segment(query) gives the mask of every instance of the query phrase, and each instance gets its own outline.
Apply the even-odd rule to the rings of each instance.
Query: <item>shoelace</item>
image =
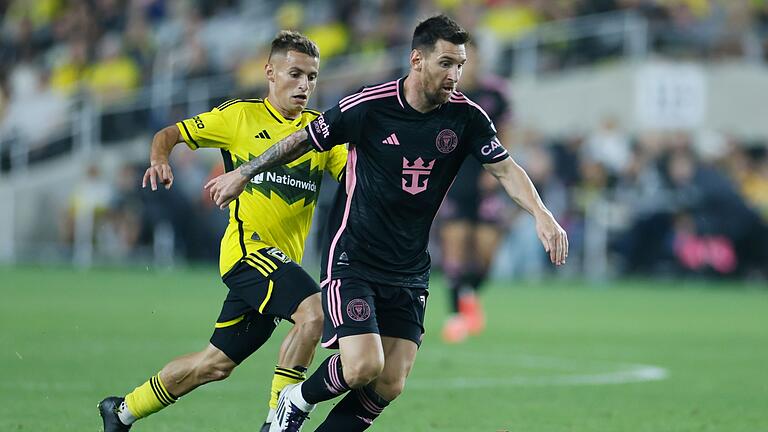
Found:
[[[300,428],[305,420],[309,419],[308,413],[305,412],[299,409],[294,406],[292,406],[290,410],[287,414],[288,418],[287,421],[287,425],[286,432],[299,432]]]

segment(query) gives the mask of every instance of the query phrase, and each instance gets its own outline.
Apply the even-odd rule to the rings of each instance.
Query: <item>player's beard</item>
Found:
[[[442,86],[438,86],[435,90],[426,93],[426,97],[429,104],[437,106],[446,103],[450,97],[451,93],[446,95],[442,90]]]

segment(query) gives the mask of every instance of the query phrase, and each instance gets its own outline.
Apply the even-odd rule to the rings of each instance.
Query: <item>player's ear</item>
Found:
[[[422,67],[423,59],[421,51],[417,49],[412,49],[410,56],[410,64],[412,69],[416,71],[420,72]]]
[[[270,82],[274,82],[275,80],[275,72],[274,67],[271,63],[267,63],[264,67],[266,79]]]

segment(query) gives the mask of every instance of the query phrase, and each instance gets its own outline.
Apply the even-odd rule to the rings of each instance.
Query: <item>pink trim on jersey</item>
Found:
[[[332,280],[332,265],[334,258],[335,247],[343,232],[346,227],[350,211],[352,198],[356,184],[356,164],[357,156],[355,147],[350,147],[348,154],[348,158],[346,170],[346,186],[347,200],[346,200],[344,213],[341,224],[332,241],[328,255],[327,272],[327,276],[323,283],[326,284]]]
[[[330,340],[326,342],[322,342],[321,345],[323,348],[327,348],[333,346],[337,341],[338,336],[336,335],[334,335]]]
[[[344,112],[355,106],[359,104],[367,101],[389,97],[397,95],[397,91],[390,91],[389,93],[385,93],[368,96],[351,103],[341,108],[341,112]]]
[[[339,101],[339,106],[342,106],[350,104],[359,99],[365,97],[375,94],[395,90],[396,82],[392,82],[384,86],[378,86],[375,88],[368,88],[356,94],[347,97]]]
[[[392,84],[397,81],[391,81],[382,84],[370,87],[365,87],[360,91],[356,93],[347,96],[341,99],[339,102],[340,105],[345,103],[350,100],[365,93],[370,91],[379,89]]]
[[[399,88],[400,90],[400,86],[399,84],[402,79],[403,78],[401,78],[396,81],[397,87],[397,98],[399,103],[402,109],[403,108],[404,110],[404,105],[401,98]]]
[[[479,105],[472,101],[460,92],[456,91],[451,96],[449,100],[450,102],[459,103],[465,103],[476,108],[484,115],[491,125],[495,133],[496,131],[495,126],[493,122],[485,111]]]
[[[339,104],[340,108],[345,108],[348,106],[353,104],[360,99],[387,92],[392,92],[397,90],[392,86],[388,87],[363,93],[345,102],[340,102]]]
[[[322,151],[324,151],[324,149],[319,143],[314,134],[312,124],[310,123],[307,127],[307,128],[309,131],[310,136],[315,144],[316,147]]]
[[[499,138],[495,138],[491,141],[494,142],[504,149],[505,150],[501,153],[493,157],[492,160],[497,159],[504,156],[508,156],[508,151],[503,147],[498,139]]]

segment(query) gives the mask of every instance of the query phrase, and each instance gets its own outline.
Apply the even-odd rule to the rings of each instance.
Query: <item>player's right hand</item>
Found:
[[[142,188],[146,188],[149,182],[152,192],[157,190],[158,181],[165,185],[165,189],[170,189],[174,179],[171,167],[168,163],[157,163],[152,165],[145,171],[142,182]]]

